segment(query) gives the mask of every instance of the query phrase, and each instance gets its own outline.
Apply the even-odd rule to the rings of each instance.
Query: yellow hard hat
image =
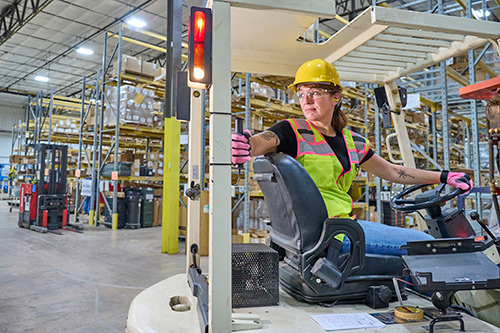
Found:
[[[322,59],[315,59],[306,62],[300,66],[296,73],[295,80],[289,87],[295,92],[297,92],[297,85],[303,83],[332,83],[342,89],[340,82],[339,76],[337,71],[333,65]]]

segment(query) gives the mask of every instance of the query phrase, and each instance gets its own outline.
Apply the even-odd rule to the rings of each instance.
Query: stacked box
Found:
[[[131,168],[131,176],[136,176],[134,177],[141,176],[140,171],[141,165],[141,161],[140,159],[136,159],[132,165]]]
[[[14,164],[16,164],[21,163],[22,159],[26,156],[24,155],[10,155],[9,159],[9,163]]]
[[[154,114],[156,115],[153,115],[153,124],[154,128],[159,129],[163,129],[164,125],[163,116]]]
[[[163,127],[164,120],[163,113],[163,102],[155,102],[153,106],[154,113],[153,116],[153,126],[158,129],[162,129]]]
[[[130,85],[125,85],[120,87],[120,124],[131,124],[147,126],[153,127],[154,91],[145,88],[141,88]],[[108,87],[106,91],[107,101],[103,119],[105,125],[112,125],[116,123],[117,96],[118,90],[116,87]]]
[[[153,226],[161,226],[162,224],[162,198],[160,197],[155,197],[154,200],[154,209],[153,222]]]
[[[148,160],[152,162],[163,162],[164,157],[163,153],[159,152],[150,152],[148,155]]]
[[[139,160],[141,165],[142,163],[143,165],[144,159],[144,154],[140,153],[135,153],[134,152],[133,157],[134,162],[135,160]]]
[[[142,66],[141,75],[148,78],[153,79],[155,76],[157,67],[159,67],[155,64],[150,62],[142,61]]]
[[[69,118],[65,120],[60,120],[55,124],[54,131],[56,133],[74,134],[78,134],[79,132],[79,123],[75,120],[77,119]]]
[[[144,77],[152,80],[155,76],[158,68],[157,64],[145,61],[142,60],[142,59],[127,55],[123,55],[121,65],[121,72],[127,74],[135,75]],[[116,77],[118,73],[118,61],[114,61],[113,66],[112,75]]]
[[[155,71],[155,74],[154,81],[166,82],[166,68],[162,67],[157,67]]]
[[[95,105],[91,105],[88,111],[86,121],[85,119],[85,124],[87,128],[93,128],[93,127],[95,124]],[[83,111],[86,112],[87,110]]]
[[[122,56],[122,60],[121,67],[122,73],[126,73],[140,75],[142,74],[142,62],[141,60],[131,56],[125,55]],[[113,64],[113,75],[117,76],[118,72],[118,63],[116,60]]]

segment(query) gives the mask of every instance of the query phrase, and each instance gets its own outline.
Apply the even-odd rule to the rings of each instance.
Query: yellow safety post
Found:
[[[164,119],[164,164],[163,187],[162,227],[162,253],[176,254],[178,251],[179,215],[179,193],[180,161],[180,122],[173,117]]]
[[[244,233],[243,236],[243,243],[248,243],[250,242],[249,238],[250,240],[250,234],[248,233]]]
[[[94,221],[95,215],[94,216],[95,212],[94,210],[90,210],[89,213],[89,221],[88,219],[89,226],[93,226],[95,225]]]
[[[112,230],[117,230],[118,228],[118,213],[114,213],[116,214],[112,214]]]

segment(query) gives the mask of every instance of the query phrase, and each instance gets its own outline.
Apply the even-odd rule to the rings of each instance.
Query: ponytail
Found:
[[[333,128],[337,134],[341,133],[347,124],[347,118],[345,114],[341,109],[342,100],[341,97],[338,103],[335,107],[334,112],[332,118],[332,124]],[[330,94],[332,94],[333,95],[337,93],[341,93],[342,89],[341,88],[337,86],[333,86],[330,90]]]

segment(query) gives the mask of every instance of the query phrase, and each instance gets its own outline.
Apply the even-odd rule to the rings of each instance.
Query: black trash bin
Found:
[[[140,201],[141,197],[140,193],[135,189],[125,189],[126,196],[127,210],[126,228],[137,229],[135,228],[140,228]]]
[[[151,188],[142,188],[141,191],[141,227],[153,227],[154,205],[154,190]]]
[[[125,198],[120,198],[120,196],[117,200],[118,225],[118,229],[124,228],[126,223],[127,215],[126,201]],[[107,205],[105,203],[104,207],[105,225],[105,226],[111,228],[112,226],[112,213],[113,197],[106,197]],[[111,211],[108,209],[108,204],[110,209],[111,209]]]

